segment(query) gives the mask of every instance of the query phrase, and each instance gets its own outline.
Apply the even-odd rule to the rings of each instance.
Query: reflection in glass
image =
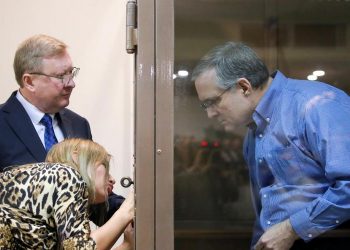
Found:
[[[191,70],[200,58],[210,49],[229,40],[242,41],[253,48],[261,56],[268,66],[271,73],[277,69],[292,78],[305,79],[310,75],[316,76],[318,80],[332,84],[350,93],[347,70],[350,60],[350,5],[350,1],[296,0],[199,0],[194,1],[174,0],[175,10],[175,61],[174,72],[187,71],[189,75],[174,75],[175,97],[174,110],[175,114],[174,165],[175,250],[238,249],[249,249],[252,225],[254,218],[250,195],[249,176],[242,155],[242,144],[245,128],[230,135],[213,121],[207,118],[206,113],[202,110],[193,84],[190,80]],[[325,74],[313,73],[322,69]]]

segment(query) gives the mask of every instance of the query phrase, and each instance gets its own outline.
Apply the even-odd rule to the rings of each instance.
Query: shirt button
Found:
[[[265,198],[267,198],[267,195],[265,194],[262,196]]]
[[[258,135],[260,139],[261,138],[264,136],[261,134]]]
[[[270,225],[271,223],[271,221],[267,221],[267,224]]]
[[[261,158],[257,161],[260,163],[262,163],[263,162]]]
[[[270,118],[266,118],[266,121],[269,122],[270,122]]]
[[[339,222],[339,220],[336,220],[337,225]]]
[[[308,234],[308,237],[311,238],[312,238],[312,234]]]

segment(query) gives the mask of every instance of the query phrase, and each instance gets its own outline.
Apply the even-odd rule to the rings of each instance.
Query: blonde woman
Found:
[[[109,174],[109,164],[110,156],[102,146],[89,140],[81,139],[67,139],[55,145],[48,153],[46,162],[27,165],[11,169],[0,174],[0,249],[110,249],[133,219],[134,203],[134,196],[131,192],[120,208],[103,226],[93,231],[90,230],[89,221],[89,205],[106,201],[114,181]],[[122,250],[132,249],[131,238],[128,234],[123,243],[115,249]]]

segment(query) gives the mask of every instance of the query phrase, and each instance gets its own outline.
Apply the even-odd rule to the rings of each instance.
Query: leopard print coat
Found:
[[[12,169],[0,174],[0,249],[95,249],[96,245],[92,238],[89,237],[90,233],[88,206],[88,193],[86,184],[77,170],[69,166],[61,164],[43,163],[36,163],[38,164],[27,165]]]

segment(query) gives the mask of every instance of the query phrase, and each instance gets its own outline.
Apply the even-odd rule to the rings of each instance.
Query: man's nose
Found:
[[[74,88],[76,84],[75,83],[74,79],[70,79],[70,81],[64,86],[67,87]]]
[[[216,109],[212,107],[208,107],[206,110],[207,112],[208,118],[211,118],[209,119],[216,117],[218,113],[217,113]]]

